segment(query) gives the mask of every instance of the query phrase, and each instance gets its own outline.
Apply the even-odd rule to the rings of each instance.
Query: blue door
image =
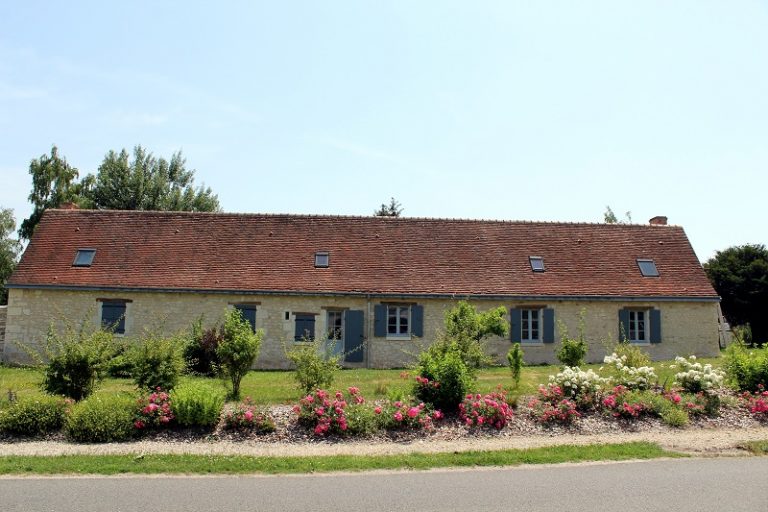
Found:
[[[344,317],[344,349],[346,362],[362,362],[364,359],[364,322],[363,311],[357,310],[346,310]]]

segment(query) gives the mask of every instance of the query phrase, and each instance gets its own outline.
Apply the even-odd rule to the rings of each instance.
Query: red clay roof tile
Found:
[[[315,293],[361,293],[403,295],[672,297],[717,298],[682,228],[673,226],[624,225],[401,218],[129,211],[47,210],[8,285],[13,286],[37,286],[260,291]],[[77,248],[98,249],[91,267],[72,266]],[[636,262],[637,258],[654,259],[661,276],[652,278],[642,277]],[[330,268],[315,268],[313,255],[318,251],[330,252]],[[543,256],[546,272],[532,272],[529,261],[529,255]]]

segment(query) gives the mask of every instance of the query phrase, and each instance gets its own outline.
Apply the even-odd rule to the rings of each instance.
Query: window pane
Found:
[[[96,251],[93,249],[79,249],[77,251],[75,259],[73,263],[74,266],[89,266],[92,264]]]
[[[646,277],[654,277],[659,276],[657,268],[653,260],[639,260],[638,258],[637,263],[640,269],[642,275]]]

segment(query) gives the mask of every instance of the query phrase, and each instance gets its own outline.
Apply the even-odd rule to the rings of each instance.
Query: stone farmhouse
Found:
[[[510,337],[489,340],[488,351],[501,362],[512,342],[521,342],[528,363],[554,363],[562,326],[576,335],[582,310],[591,361],[601,360],[608,345],[622,338],[642,346],[656,360],[682,355],[715,356],[718,352],[718,296],[708,281],[683,229],[657,216],[647,225],[529,222],[411,218],[128,211],[60,210],[47,210],[9,283],[9,300],[2,356],[9,363],[24,359],[18,343],[40,343],[52,322],[89,320],[114,327],[118,336],[137,337],[153,325],[169,334],[187,329],[201,315],[209,326],[220,320],[226,308],[239,308],[255,329],[263,330],[264,340],[257,368],[286,368],[285,345],[310,337],[339,339],[347,366],[382,368],[404,366],[422,346],[433,341],[443,324],[444,311],[464,298],[481,310],[503,306],[509,311]]]

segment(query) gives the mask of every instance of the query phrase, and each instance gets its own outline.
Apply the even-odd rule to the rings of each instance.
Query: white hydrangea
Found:
[[[725,375],[723,371],[713,368],[711,364],[703,365],[697,361],[694,355],[687,359],[679,356],[675,358],[677,365],[683,370],[675,375],[675,382],[681,386],[687,391],[692,392],[707,391],[722,387]]]
[[[654,369],[649,366],[635,367],[626,365],[627,358],[626,355],[619,357],[616,353],[612,353],[604,358],[604,363],[612,366],[616,369],[616,374],[611,380],[614,385],[622,385],[629,389],[645,390],[651,387],[658,379]]]
[[[607,379],[601,377],[592,370],[583,371],[578,367],[565,367],[562,371],[555,375],[549,376],[549,383],[558,386],[562,389],[564,395],[568,397],[575,398],[588,394],[594,394],[602,389],[607,383]]]

